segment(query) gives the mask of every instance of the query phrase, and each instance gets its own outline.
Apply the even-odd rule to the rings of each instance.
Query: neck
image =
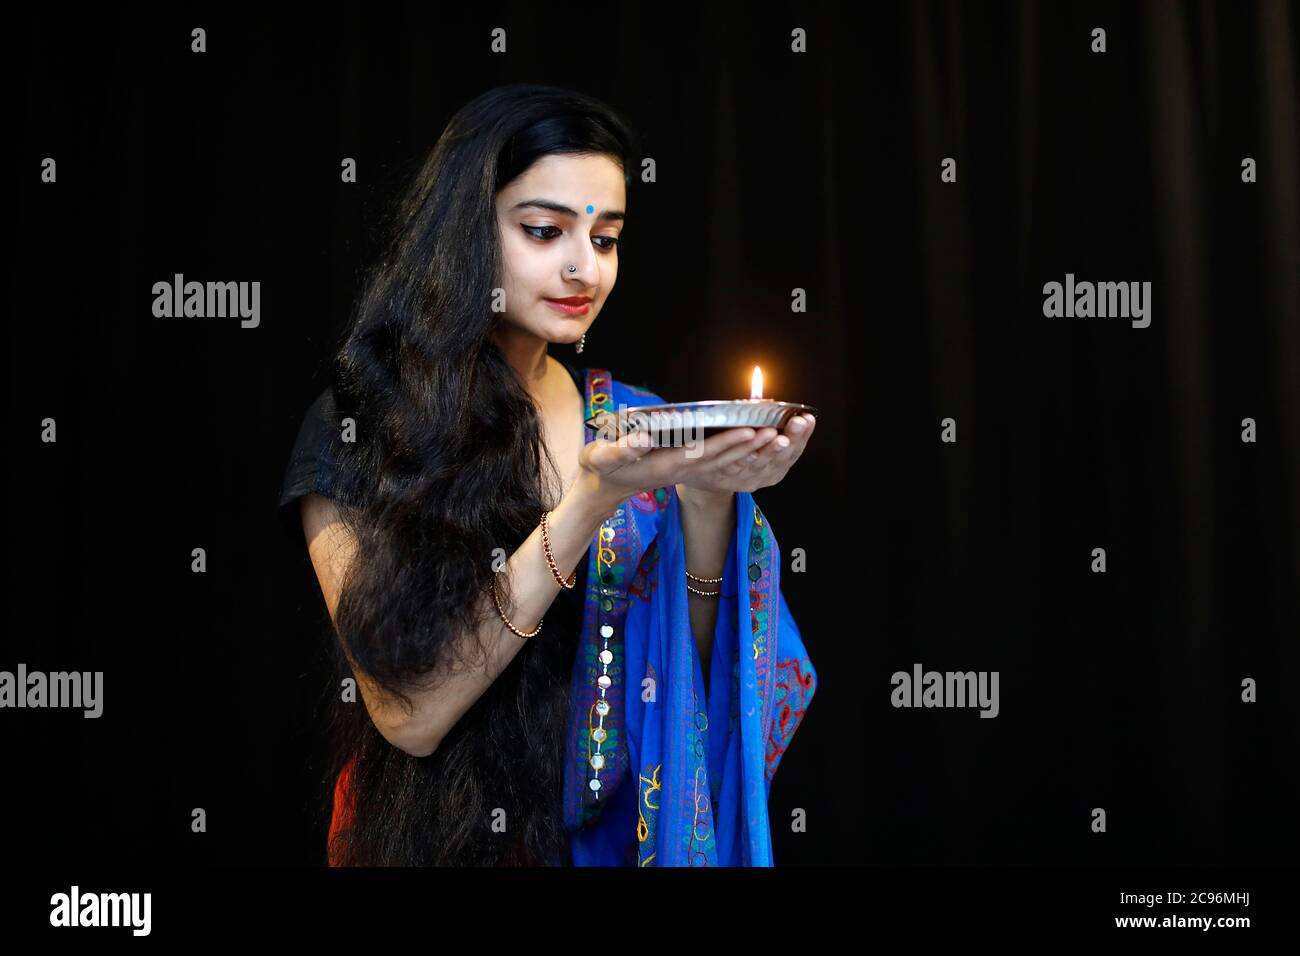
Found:
[[[534,396],[538,395],[549,370],[547,343],[544,339],[525,331],[510,327],[504,324],[493,333],[493,340],[507,361],[522,381],[527,392]]]

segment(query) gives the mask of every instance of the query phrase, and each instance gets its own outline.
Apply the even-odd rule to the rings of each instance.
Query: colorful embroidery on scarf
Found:
[[[569,760],[574,761],[578,779],[585,782],[579,791],[566,793],[566,819],[571,825],[586,826],[598,817],[605,806],[599,796],[613,792],[627,770],[628,752],[623,736],[625,682],[622,678],[625,665],[624,626],[627,611],[626,568],[639,543],[636,526],[622,505],[600,526],[591,555],[581,643],[582,666],[571,687],[576,700],[591,701],[571,731]],[[607,371],[589,368],[587,375],[587,416],[612,409],[612,380]]]
[[[716,843],[713,822],[713,806],[710,795],[706,765],[708,720],[705,712],[699,709],[699,696],[692,690],[694,718],[688,725],[687,742],[694,768],[692,792],[688,795],[693,806],[693,822],[687,838],[686,855],[689,867],[699,867],[715,865],[709,861],[716,861]]]
[[[772,780],[781,759],[803,717],[815,689],[815,673],[808,657],[797,659],[793,658],[778,661],[775,701],[776,717],[767,741],[765,774],[768,780]]]
[[[771,665],[772,650],[769,640],[770,618],[774,613],[771,566],[773,562],[771,535],[756,504],[750,538],[750,553],[748,569],[753,654],[758,684],[765,692],[772,680]],[[760,697],[765,701],[760,723],[762,739],[769,735],[772,716],[770,693],[764,692]]]
[[[658,538],[655,538],[647,548],[638,564],[638,568],[628,588],[628,593],[637,597],[644,601],[648,601],[653,594],[657,581],[657,577],[654,573],[659,563]]]
[[[659,806],[659,796],[662,791],[660,776],[662,763],[652,768],[648,766],[639,779],[638,824],[637,828],[638,846],[638,866],[653,866],[657,853],[655,849]]]
[[[628,499],[639,512],[651,514],[662,511],[667,507],[672,489],[668,487],[663,487],[640,493]]]
[[[739,733],[740,715],[739,701],[740,697],[740,662],[738,654],[732,657],[732,665],[730,681],[730,703],[728,725],[728,737]],[[715,805],[719,802],[722,783],[721,774],[717,778],[711,779],[711,787]]]

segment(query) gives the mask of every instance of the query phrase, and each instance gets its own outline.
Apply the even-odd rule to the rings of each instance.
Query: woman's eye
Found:
[[[559,228],[552,225],[536,226],[522,225],[522,227],[528,234],[533,235],[537,238],[542,239],[547,239],[554,238],[554,236],[537,235],[537,233],[545,230],[552,229],[559,233]]]
[[[543,240],[550,240],[557,236],[542,234],[547,230],[555,230],[556,235],[563,231],[554,225],[532,226],[521,224],[522,229],[531,236]],[[602,251],[611,251],[621,244],[622,239],[618,237],[600,236],[593,239]]]

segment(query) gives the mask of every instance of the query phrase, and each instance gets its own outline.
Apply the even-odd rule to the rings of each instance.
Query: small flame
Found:
[[[755,365],[753,372],[751,382],[751,399],[758,399],[762,397],[762,393],[763,379],[761,369]]]

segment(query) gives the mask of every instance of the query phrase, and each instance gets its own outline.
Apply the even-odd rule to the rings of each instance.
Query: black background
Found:
[[[771,395],[823,410],[811,446],[782,484],[756,493],[787,560],[782,586],[819,677],[819,689],[773,783],[770,806],[776,864],[1261,864],[1296,860],[1300,355],[1297,303],[1296,8],[1285,4],[980,4],[701,6],[667,16],[615,5],[550,12],[526,4],[344,8],[283,14],[219,5],[75,20],[46,5],[21,24],[17,159],[19,256],[9,333],[10,611],[0,669],[105,671],[103,718],[56,710],[0,712],[8,776],[1,799],[14,857],[136,863],[322,865],[329,793],[321,769],[320,697],[328,622],[298,526],[275,508],[289,448],[356,294],[380,205],[406,182],[457,108],[489,86],[524,79],[596,93],[628,118],[657,164],[657,183],[634,183],[617,287],[578,356],[558,345],[554,354],[649,386],[671,401],[745,396],[751,366],[762,365]],[[1001,714],[892,708],[890,674],[918,662],[933,670],[999,670]],[[200,281],[262,281],[262,320],[153,318],[151,285],[179,273]],[[1153,320],[1044,318],[1042,285],[1077,280],[1153,282]],[[342,157],[358,159],[360,183],[339,182]],[[506,27],[508,53],[490,53],[490,30]],[[808,54],[790,52],[792,28],[808,30]],[[58,160],[58,184],[39,182],[45,156]],[[190,53],[192,27],[206,28],[208,53]],[[958,183],[939,182],[945,156],[958,159]],[[1244,156],[1258,160],[1258,183],[1240,182]],[[207,549],[207,574],[189,571],[193,547]],[[790,313],[792,288],[807,290],[808,313]],[[807,811],[807,833],[787,832],[794,807]],[[1107,29],[1107,53],[1089,52],[1093,27]],[[944,417],[957,419],[957,444],[938,440]],[[1258,703],[1239,700],[1244,677],[1259,681]],[[38,439],[45,417],[58,420],[56,445]],[[1107,833],[1090,831],[1092,807],[1106,808]],[[1258,422],[1258,443],[1239,441],[1244,417]],[[1107,573],[1091,573],[1092,548],[1107,549]],[[191,833],[192,808],[207,810],[207,833]],[[793,548],[806,549],[807,572],[788,570]]]

